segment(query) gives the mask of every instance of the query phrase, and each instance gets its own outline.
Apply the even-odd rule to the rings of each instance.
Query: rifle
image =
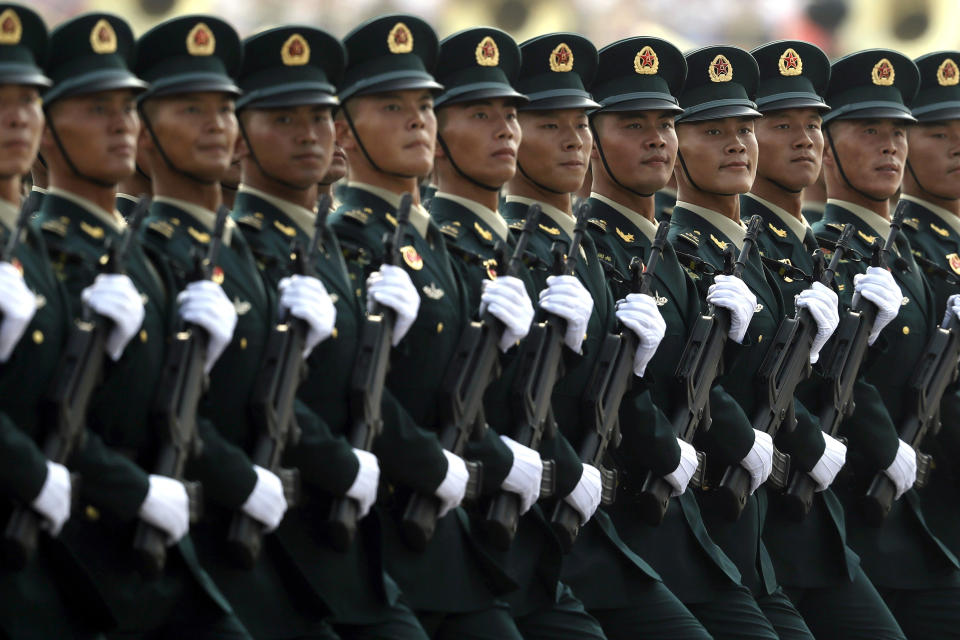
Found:
[[[831,402],[820,409],[818,417],[822,431],[835,438],[843,420],[855,411],[854,387],[867,353],[869,336],[873,330],[878,311],[877,306],[855,294],[850,308],[841,311],[839,325],[822,360],[823,375],[832,392]],[[787,515],[797,521],[802,520],[811,508],[816,487],[807,473],[799,472],[792,475],[786,491],[782,496],[782,505]],[[883,247],[875,242],[870,260],[871,266],[885,267],[906,212],[902,202],[892,220],[890,232]]]
[[[602,345],[598,363],[588,387],[585,397],[587,407],[593,415],[593,429],[589,431],[580,446],[579,453],[581,461],[599,468],[606,481],[602,498],[603,504],[613,504],[617,480],[616,469],[605,469],[602,463],[608,447],[618,448],[622,436],[619,423],[619,411],[622,398],[630,387],[634,376],[633,363],[639,340],[633,330],[623,329],[619,335],[608,335]],[[634,293],[649,294],[653,286],[653,276],[667,241],[669,222],[660,222],[646,267],[635,257],[630,265]],[[564,552],[569,552],[578,536],[581,524],[579,512],[563,500],[557,502],[551,518],[551,524]]]
[[[468,441],[482,435],[485,428],[483,417],[483,396],[491,381],[499,376],[499,343],[505,329],[503,323],[487,310],[480,320],[472,322],[466,327],[454,356],[448,366],[442,391],[442,415],[440,423],[439,438],[441,447],[461,456]],[[441,502],[434,495],[414,494],[409,498],[401,523],[401,531],[407,545],[416,550],[423,550],[434,534]],[[535,204],[530,207],[526,220],[511,257],[505,260],[506,246],[500,241],[496,249],[499,256],[496,274],[516,277],[524,267],[523,256],[540,214],[540,206]],[[466,498],[475,498],[479,493],[482,467],[479,462],[467,462],[470,475]]]
[[[775,438],[781,425],[791,432],[795,427],[794,396],[797,385],[809,377],[812,367],[809,361],[810,353],[818,327],[807,308],[799,308],[793,317],[787,317],[782,320],[758,372],[759,381],[765,385],[767,394],[754,415],[753,426],[755,430],[764,432]],[[750,486],[750,474],[740,465],[727,467],[717,489],[719,499],[728,518],[737,520],[746,504]],[[853,225],[846,225],[839,238],[830,263],[823,271],[818,281],[825,286],[830,286],[840,261],[846,252],[854,230]],[[773,469],[769,481],[774,488],[786,488],[790,469],[790,456],[774,449]]]
[[[381,412],[381,402],[385,380],[389,367],[389,359],[397,313],[391,308],[375,303],[372,312],[368,313],[361,334],[361,341],[353,371],[349,399],[350,413],[353,423],[347,439],[353,447],[369,451],[383,428]],[[358,521],[358,503],[350,497],[342,496],[333,499],[327,523],[327,535],[332,546],[340,552],[349,548],[355,535]],[[401,263],[400,249],[408,226],[412,197],[406,192],[402,197],[396,215],[396,228],[393,234],[385,233],[383,239],[385,249],[383,264],[395,265]]]
[[[96,313],[88,306],[84,304],[81,318],[76,319],[70,331],[66,346],[51,386],[40,405],[40,423],[50,425],[41,449],[48,460],[65,465],[75,449],[83,446],[89,403],[94,392],[101,383],[105,358],[105,343],[113,327],[112,321]],[[4,552],[7,565],[14,570],[22,570],[36,550],[42,517],[25,504],[14,507],[4,532]],[[122,274],[126,273],[126,261],[130,248],[149,207],[150,198],[142,198],[130,216],[127,227],[119,242],[110,244],[108,254],[100,260],[104,272]],[[23,210],[17,222],[17,229],[4,248],[4,260],[11,257],[26,220]]]
[[[563,374],[563,351],[566,320],[548,313],[544,320],[533,324],[521,347],[515,389],[511,397],[512,415],[519,416],[511,436],[516,442],[537,450],[544,436],[555,433],[557,427],[552,411],[551,399],[556,382]],[[510,545],[518,527],[520,516],[520,497],[502,490],[491,500],[485,516],[484,527],[490,541],[497,549],[506,550]],[[580,256],[580,246],[585,232],[589,209],[588,201],[582,200],[575,207],[575,229],[569,245],[565,250],[560,243],[552,244],[553,270],[556,275],[573,275]],[[555,480],[553,461],[545,461],[541,486],[541,497],[551,496]],[[524,224],[524,233],[535,228],[540,206],[535,204],[529,208]]]
[[[205,368],[209,336],[202,328],[181,320],[172,338],[162,370],[150,418],[151,425],[160,435],[161,445],[153,473],[183,481],[185,467],[191,455],[199,455],[203,445],[198,436],[197,419],[199,402],[210,384]],[[166,561],[166,534],[160,529],[140,519],[137,524],[132,544],[140,571],[147,577],[155,577],[163,571]],[[229,211],[222,205],[218,211],[207,254],[197,265],[197,279],[211,280],[221,245],[224,230]],[[197,483],[184,482],[190,501],[190,521],[194,522],[199,519],[200,487]]]
[[[709,404],[709,395],[715,379],[722,371],[722,358],[731,323],[730,311],[721,307],[711,306],[708,314],[699,316],[692,329],[680,358],[675,374],[686,393],[686,401],[675,410],[671,421],[679,438],[691,444],[698,432],[705,432],[710,428],[712,421]],[[650,525],[656,526],[661,523],[668,507],[672,489],[664,479],[648,471],[645,476],[637,496],[637,507],[642,518]],[[725,249],[726,272],[740,279],[761,228],[761,216],[753,216],[749,221],[741,252],[735,259],[732,244]],[[690,483],[696,487],[702,487],[706,461],[705,455],[698,451],[698,467]]]
[[[260,433],[253,450],[251,460],[253,464],[270,470],[281,478],[288,504],[295,505],[298,497],[299,474],[297,469],[283,469],[281,463],[286,446],[296,446],[300,435],[294,413],[296,392],[306,375],[306,364],[303,356],[309,325],[285,312],[274,327],[268,340],[263,361],[248,407],[251,422]],[[248,569],[253,567],[261,551],[264,525],[240,510],[233,515],[228,531],[227,542],[230,553],[240,567]],[[316,277],[315,262],[318,257],[331,202],[329,194],[320,194],[314,225],[314,233],[306,253],[297,243],[292,252],[295,270],[301,275]]]

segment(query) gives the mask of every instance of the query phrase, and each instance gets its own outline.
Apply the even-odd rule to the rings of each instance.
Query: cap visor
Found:
[[[243,93],[230,77],[221,74],[213,73],[206,74],[200,73],[168,76],[155,81],[147,92],[143,95],[141,99],[189,93],[212,92],[227,93],[237,96]]]
[[[881,104],[876,104],[857,109],[855,104],[845,106],[825,114],[823,119],[826,123],[835,120],[864,119],[888,119],[901,120],[910,123],[917,123],[916,119],[907,107],[896,103],[888,103],[887,105]]]
[[[56,100],[77,95],[86,95],[106,91],[129,89],[137,93],[145,91],[149,85],[128,71],[114,69],[86,74],[80,74],[57,84],[44,94],[44,101],[47,105]]]
[[[758,102],[758,109],[763,113],[780,110],[800,108],[814,108],[825,112],[830,110],[828,105],[821,101],[811,97],[793,97],[795,98],[774,99],[767,102]]]
[[[302,106],[326,106],[335,107],[339,106],[339,102],[335,95],[320,91],[300,91],[276,95],[239,102],[236,108],[252,108],[261,109],[282,108]]]
[[[930,105],[913,110],[913,114],[919,122],[925,123],[960,119],[960,102],[944,103]]]
[[[39,68],[30,65],[20,64],[0,64],[0,84],[7,85],[14,85],[44,87],[48,87],[52,86],[52,80],[45,76]]]
[[[683,109],[674,102],[665,99],[650,98],[634,99],[604,105],[594,113],[630,112],[635,111],[668,111],[677,114],[683,113]]]
[[[675,119],[677,123],[682,123],[722,119],[732,117],[762,117],[761,113],[752,107],[742,104],[732,104],[709,106],[710,102],[703,105],[698,105],[695,107],[686,109],[683,113]]]
[[[350,97],[395,91],[420,89],[438,92],[443,90],[443,86],[435,81],[429,74],[413,72],[402,75],[390,74],[384,74],[365,79],[340,92],[340,98],[342,102]]]
[[[531,99],[530,102],[519,107],[519,110],[525,111],[567,109],[586,109],[593,110],[599,108],[601,105],[593,100],[582,95],[560,95],[536,99]]]
[[[438,96],[435,102],[435,106],[439,106],[490,99],[511,99],[517,102],[518,106],[527,104],[530,99],[526,96],[516,91],[508,85],[502,84],[493,84],[485,86],[478,84],[457,87]]]

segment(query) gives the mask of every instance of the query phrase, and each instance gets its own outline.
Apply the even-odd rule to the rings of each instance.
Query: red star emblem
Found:
[[[718,76],[722,76],[728,73],[729,69],[729,65],[723,61],[719,61],[714,64],[714,71]]]
[[[946,65],[943,69],[943,73],[944,77],[949,78],[953,78],[956,74],[956,68],[951,65]]]
[[[406,32],[402,30],[398,30],[395,35],[394,38],[395,43],[401,45],[407,43],[407,36]]]
[[[566,64],[569,60],[569,52],[565,49],[561,49],[556,53],[555,58],[556,62],[560,65]]]
[[[2,28],[3,32],[8,33],[13,32],[15,29],[13,18],[7,17],[2,24]]]
[[[790,69],[798,67],[798,57],[792,52],[785,55],[784,60],[784,67]]]
[[[877,73],[878,77],[883,78],[889,78],[891,73],[891,68],[886,62],[878,68]]]
[[[107,42],[110,40],[110,36],[106,27],[101,27],[98,31],[97,37],[100,42]]]
[[[653,52],[649,48],[640,54],[641,62],[641,66],[646,67],[652,67],[654,63],[654,56]]]
[[[493,43],[488,41],[484,43],[482,49],[481,53],[484,58],[494,58],[494,47]]]
[[[303,46],[301,42],[296,40],[291,43],[289,50],[290,54],[294,56],[298,56],[302,55],[304,51]]]
[[[202,46],[208,44],[209,40],[209,36],[206,31],[201,29],[196,32],[194,36],[194,40],[195,44]]]

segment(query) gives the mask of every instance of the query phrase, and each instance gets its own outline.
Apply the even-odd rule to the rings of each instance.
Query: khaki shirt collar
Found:
[[[960,236],[960,217],[948,210],[944,208],[917,197],[906,194],[902,194],[901,199],[917,204],[927,209],[938,217],[956,233]]]
[[[602,202],[614,209],[626,218],[638,228],[651,243],[655,240],[657,225],[651,222],[645,217],[633,210],[601,194],[595,192],[591,192],[590,197]]]
[[[204,227],[207,232],[212,232],[216,222],[216,213],[204,207],[191,202],[167,196],[155,196],[152,202],[164,203],[182,210],[191,216]],[[230,246],[234,224],[229,215],[226,220],[222,241],[226,246]]]
[[[501,240],[506,241],[508,236],[508,227],[505,221],[500,214],[473,200],[441,191],[437,191],[433,199],[446,199],[456,203],[471,211],[475,215],[485,224],[493,230]]]
[[[356,188],[364,190],[384,200],[395,209],[399,208],[400,201],[402,196],[386,189],[365,183],[354,181],[348,181],[347,186],[351,188]],[[420,204],[414,204],[411,208],[409,222],[417,231],[421,237],[426,238],[429,226],[430,216],[428,211]]]
[[[776,215],[787,228],[802,242],[804,238],[809,225],[801,213],[801,219],[799,220],[780,206],[774,204],[752,193],[747,193],[746,196],[751,198],[763,205]]]
[[[676,207],[686,209],[704,218],[707,222],[711,224],[733,242],[738,249],[742,249],[744,240],[746,233],[746,228],[742,222],[736,222],[720,213],[698,205],[677,200]]]
[[[20,210],[16,205],[4,199],[0,199],[0,225],[11,231],[15,228],[19,217]]]
[[[139,197],[129,194],[118,192],[116,195],[116,197],[125,199],[135,203],[139,202]]]
[[[116,233],[122,233],[126,226],[122,216],[116,210],[108,211],[89,200],[71,192],[55,187],[50,187],[47,191],[49,195],[60,197],[69,201],[80,207],[92,215]]]
[[[858,204],[843,200],[829,198],[826,204],[831,204],[845,209],[853,214],[883,238],[889,236],[890,224],[891,223],[878,214]]]
[[[316,218],[316,212],[310,210],[286,200],[269,194],[253,187],[243,184],[239,184],[238,193],[248,193],[265,201],[279,210],[285,215],[311,239],[314,233],[314,222]]]
[[[48,189],[34,185],[31,187],[31,191],[35,191],[41,193],[41,194],[45,194],[50,193]]]

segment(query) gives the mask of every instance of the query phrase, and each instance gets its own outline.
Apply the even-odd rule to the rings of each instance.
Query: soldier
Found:
[[[741,216],[760,215],[765,223],[758,242],[764,261],[774,274],[789,316],[796,315],[794,300],[816,295],[821,304],[807,306],[812,314],[829,314],[828,323],[837,326],[837,295],[819,282],[807,285],[815,272],[813,253],[817,248],[816,238],[800,212],[804,191],[820,174],[824,142],[821,127],[821,114],[829,109],[820,96],[826,89],[830,72],[828,57],[812,44],[794,41],[782,41],[767,44],[751,52],[761,70],[756,102],[764,117],[757,122],[756,132],[759,154],[757,177],[750,192],[741,198]],[[845,544],[844,508],[829,486],[845,460],[846,446],[824,433],[822,443],[797,439],[805,430],[818,428],[806,409],[797,411],[801,423],[791,435],[781,430],[777,446],[791,452],[791,465],[809,473],[818,486],[810,513],[798,524],[778,508],[775,495],[763,534],[779,579],[817,637],[901,638],[905,637],[861,567],[854,553]],[[822,398],[829,397],[830,390],[821,388],[814,377],[797,392],[806,407],[816,409]],[[811,360],[816,360],[827,335],[818,334]]]
[[[320,191],[330,196],[332,200],[331,210],[339,209],[340,203],[335,192],[337,187],[346,176],[348,168],[346,153],[335,140],[334,145],[334,149],[330,166],[325,174],[319,183]]]
[[[532,272],[536,285],[544,287],[544,275],[552,260],[550,248],[553,242],[568,243],[573,233],[572,195],[584,181],[592,142],[586,110],[599,107],[586,90],[597,71],[597,51],[588,40],[575,34],[559,33],[541,36],[521,44],[523,61],[516,87],[532,100],[519,109],[523,138],[518,155],[518,172],[508,184],[503,216],[514,225],[521,224],[528,207],[536,201],[544,213],[529,247],[539,260]],[[594,490],[599,479],[598,469],[586,463],[579,484],[563,499],[578,511],[584,524],[570,554],[564,558],[562,577],[611,638],[644,637],[697,638],[710,637],[704,628],[663,584],[655,571],[622,540],[605,510],[595,510],[600,500],[585,502],[584,484]],[[594,243],[587,236],[583,238],[582,252],[574,276],[550,276],[540,298],[540,308],[567,319],[566,345],[578,355],[568,355],[568,369],[554,390],[552,401],[558,427],[574,447],[578,447],[594,417],[582,402],[583,391],[596,366],[603,336],[613,330],[618,317],[639,336],[640,347],[635,355],[635,372],[641,373],[663,335],[663,320],[649,295],[620,301],[615,308]],[[649,403],[628,393],[621,408],[621,425],[634,425],[649,419]]]
[[[30,170],[31,182],[31,187],[29,192],[23,202],[23,206],[31,213],[36,212],[39,208],[48,185],[48,174],[46,164],[39,152]]]
[[[146,84],[127,69],[134,42],[129,25],[113,15],[94,12],[61,24],[51,35],[52,54],[46,69],[54,84],[44,95],[46,127],[40,146],[50,170],[50,189],[34,222],[44,235],[58,278],[65,284],[72,315],[80,316],[81,301],[115,323],[107,343],[109,359],[104,382],[94,396],[87,419],[87,443],[70,464],[85,479],[82,490],[83,516],[71,520],[62,533],[72,584],[90,585],[70,594],[88,628],[110,630],[118,637],[249,637],[199,564],[190,538],[185,536],[189,526],[188,498],[181,481],[147,473],[157,454],[156,434],[150,431],[148,418],[173,313],[170,304],[174,297],[163,266],[150,262],[137,241],[132,242],[127,261],[129,275],[97,274],[102,256],[119,240],[126,226],[114,207],[117,182],[133,173],[139,123],[133,98]],[[218,338],[228,341],[234,315],[222,291],[216,286],[181,293],[179,313],[211,333],[208,362],[216,361]],[[163,531],[173,549],[166,571],[155,580],[144,580],[138,572],[132,546],[133,531],[140,519]],[[91,283],[104,290],[102,297],[80,291]],[[216,451],[216,441],[210,438],[207,446]]]
[[[414,614],[402,600],[397,584],[384,571],[376,516],[362,520],[360,533],[346,552],[335,550],[324,538],[324,526],[332,497],[345,495],[357,501],[365,515],[376,498],[379,467],[374,453],[352,449],[342,436],[350,426],[349,371],[356,358],[364,315],[348,278],[337,239],[326,228],[316,269],[336,304],[336,330],[310,357],[310,374],[301,387],[300,396],[316,414],[324,429],[335,432],[308,448],[300,445],[287,456],[298,465],[311,493],[308,507],[290,512],[275,535],[305,583],[331,608],[333,626],[342,638],[427,638]],[[242,140],[239,146],[243,175],[233,216],[243,230],[267,282],[275,288],[290,272],[290,243],[308,247],[314,233],[314,210],[319,182],[329,177],[335,138],[332,111],[337,104],[334,85],[342,76],[346,57],[340,42],[319,29],[297,26],[268,30],[244,41],[244,66],[237,80],[245,95],[237,102]],[[417,454],[391,430],[379,438],[376,451],[397,465]],[[406,302],[394,303],[402,312],[419,298],[410,281],[396,293]],[[435,446],[435,442],[416,442],[413,446]]]
[[[907,237],[899,235],[890,259],[889,270],[870,266],[865,271],[863,262],[845,262],[837,274],[843,303],[848,306],[855,291],[879,307],[878,322],[871,337],[880,348],[863,372],[869,386],[856,399],[856,410],[842,424],[850,445],[850,481],[836,488],[844,504],[850,546],[860,555],[863,567],[909,638],[936,638],[957,627],[957,559],[927,527],[918,495],[911,490],[916,472],[916,454],[910,446],[896,437],[896,424],[913,405],[904,390],[934,324],[940,319],[930,297],[929,286],[914,260]],[[824,116],[828,146],[823,159],[828,199],[823,219],[813,229],[831,242],[845,223],[856,225],[852,248],[868,256],[875,241],[884,242],[889,232],[889,200],[900,186],[908,147],[907,128],[915,122],[909,108],[920,81],[915,63],[895,51],[880,49],[853,53],[833,63],[826,98],[833,110]],[[859,503],[873,477],[883,470],[897,487],[897,501],[881,526],[873,526],[865,520]]]
[[[960,97],[957,93],[959,51],[945,51],[925,55],[915,60],[920,72],[920,91],[910,108],[919,122],[908,131],[909,148],[901,200],[908,203],[904,231],[909,239],[917,262],[925,272],[934,294],[935,319],[948,309],[950,296],[958,292],[960,269],[960,190],[955,169],[960,137]],[[954,554],[960,553],[960,522],[956,509],[956,467],[953,453],[957,451],[957,402],[955,394],[947,393],[941,405],[941,430],[935,439],[928,436],[923,446],[936,457],[936,471],[931,476],[929,486],[919,491],[926,518],[932,529]]]
[[[516,156],[521,136],[516,107],[527,100],[512,87],[520,67],[520,51],[510,35],[494,28],[482,27],[459,32],[442,41],[436,79],[445,85],[436,102],[438,125],[436,167],[439,187],[430,204],[431,217],[440,225],[455,265],[469,294],[471,308],[495,298],[496,304],[529,307],[528,323],[534,312],[528,298],[536,292],[529,271],[523,270],[516,278],[505,276],[493,279],[498,258],[495,247],[498,242],[513,244],[506,223],[497,211],[500,187],[516,172]],[[599,624],[586,613],[568,586],[558,583],[562,558],[542,511],[535,507],[522,516],[514,542],[502,556],[502,564],[521,588],[504,597],[524,638],[605,638]],[[516,370],[507,356],[503,375],[486,391],[485,408],[487,423],[499,431],[510,435],[517,418],[508,411]],[[546,437],[539,450],[556,461],[561,485],[569,491],[582,471],[580,461],[562,437]],[[539,454],[502,435],[516,458],[529,460],[526,471],[521,466],[516,471],[538,476]],[[537,501],[537,486],[521,500],[528,505]],[[514,481],[503,489],[521,493],[525,486]],[[521,325],[525,314],[518,308],[513,322]],[[508,330],[505,339],[510,341],[515,334]]]
[[[679,102],[685,111],[676,119],[679,145],[677,169],[678,199],[671,220],[670,236],[678,252],[693,254],[691,273],[701,287],[706,289],[710,274],[724,267],[724,252],[730,244],[739,250],[746,232],[741,220],[738,195],[751,189],[757,169],[757,143],[754,134],[755,120],[759,115],[752,100],[759,77],[756,61],[746,52],[735,47],[706,47],[686,54],[688,77]],[[714,424],[705,437],[714,446],[723,437],[727,451],[716,457],[707,449],[708,484],[715,484],[727,465],[741,465],[752,475],[751,494],[741,515],[735,522],[720,510],[708,491],[698,494],[709,534],[739,567],[743,581],[780,637],[810,638],[811,633],[780,587],[760,536],[767,511],[766,489],[760,487],[770,472],[772,444],[769,434],[750,429],[750,418],[762,397],[754,381],[766,350],[763,341],[772,338],[785,311],[780,294],[755,251],[743,273],[743,280],[720,274],[712,279],[722,287],[747,285],[734,297],[739,308],[731,313],[731,339],[747,346],[718,380],[738,404],[711,408]],[[806,440],[823,442],[817,425],[807,421],[805,428],[796,428]],[[706,290],[706,302],[713,303],[729,294],[713,287]],[[729,434],[715,432],[718,421]],[[818,304],[815,298],[806,304]]]
[[[432,94],[442,88],[431,76],[438,50],[436,35],[424,21],[409,15],[387,15],[362,24],[344,38],[349,62],[339,95],[342,103],[336,122],[338,140],[348,157],[350,180],[341,193],[342,206],[330,217],[346,254],[351,283],[361,301],[378,299],[406,271],[422,296],[414,324],[392,354],[386,389],[398,402],[384,407],[384,431],[410,432],[410,438],[435,429],[441,403],[440,386],[464,325],[474,315],[463,287],[448,256],[442,234],[419,203],[418,179],[432,171],[436,133]],[[520,638],[507,607],[495,597],[517,586],[472,538],[465,511],[457,508],[466,491],[467,467],[458,454],[432,446],[397,464],[381,458],[384,476],[393,488],[393,503],[384,505],[383,528],[387,570],[395,578],[430,637]],[[434,496],[442,503],[435,533],[421,552],[403,542],[397,522],[411,491]],[[498,490],[516,463],[511,450],[488,428],[473,452],[483,464],[483,491]],[[372,266],[383,262],[383,234],[394,231],[396,209],[404,192],[413,196],[409,231],[401,250],[404,266],[384,266],[378,275],[366,280]],[[510,324],[509,310],[491,307],[491,312]],[[515,339],[523,337],[529,327],[523,327]]]

